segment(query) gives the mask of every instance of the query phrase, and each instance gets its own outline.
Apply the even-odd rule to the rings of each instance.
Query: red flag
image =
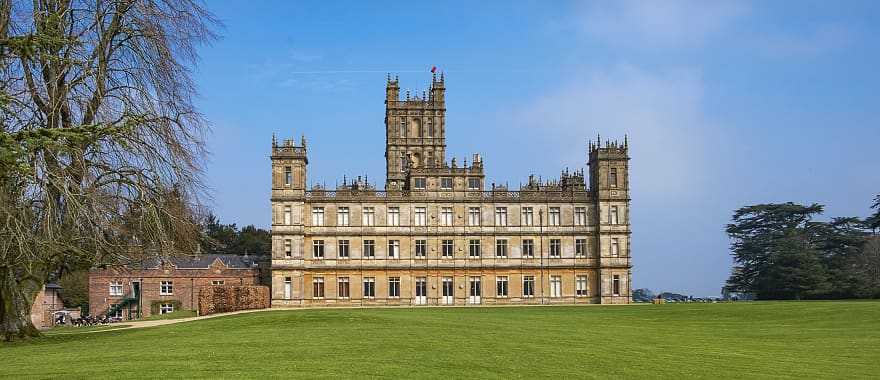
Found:
[[[432,66],[431,71],[433,73],[435,73],[437,69],[437,67],[436,66]]]

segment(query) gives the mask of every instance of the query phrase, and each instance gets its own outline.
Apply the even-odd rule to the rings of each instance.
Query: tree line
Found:
[[[731,248],[735,264],[726,285],[726,290],[753,294],[758,299],[828,299],[851,298],[880,298],[880,237],[877,233],[880,228],[880,195],[876,195],[871,206],[873,214],[863,220],[856,217],[834,217],[827,221],[814,220],[824,212],[824,206],[819,204],[806,205],[790,203],[750,205],[736,210],[726,230],[732,241]]]

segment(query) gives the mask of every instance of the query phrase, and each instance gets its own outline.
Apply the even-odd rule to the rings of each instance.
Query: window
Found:
[[[561,255],[561,240],[559,239],[550,239],[550,252],[549,256],[552,258],[559,258]]]
[[[613,275],[612,284],[612,295],[617,296],[621,295],[620,294],[620,276],[618,275]]]
[[[614,257],[619,257],[619,239],[617,238],[612,238],[611,243],[611,256]]]
[[[440,215],[440,224],[443,226],[453,226],[453,220],[454,216],[452,207],[442,207]]]
[[[503,258],[507,257],[507,253],[508,243],[507,239],[497,239],[496,242],[496,257]]]
[[[284,239],[284,254],[286,258],[288,258],[292,257],[292,240],[290,239]]]
[[[324,281],[323,277],[317,277],[313,279],[313,298],[317,299],[321,299],[324,298]]]
[[[407,158],[405,153],[404,152],[400,152],[399,156],[400,170],[402,171],[406,171],[408,166],[408,158]]]
[[[426,256],[427,248],[426,240],[415,240],[415,256],[419,258],[423,258]]]
[[[522,256],[525,258],[533,258],[534,256],[534,241],[531,239],[524,239],[522,243]]]
[[[549,225],[553,226],[557,226],[560,225],[560,208],[558,207],[551,207],[549,211]]]
[[[619,224],[618,211],[618,206],[611,206],[610,211],[609,219],[609,223],[613,225]]]
[[[426,187],[426,178],[422,177],[417,177],[413,179],[413,187],[416,189],[425,189]]]
[[[284,277],[284,290],[283,288],[284,296],[283,294],[284,299],[291,299],[292,295],[292,277]]]
[[[399,226],[400,222],[400,211],[399,207],[389,207],[388,210],[388,218],[387,225],[392,226]]]
[[[610,169],[609,178],[609,186],[613,188],[617,188],[617,173],[616,168],[612,168]]]
[[[442,277],[442,295],[444,304],[451,304],[455,301],[453,300],[454,294],[454,285],[452,277]]]
[[[447,258],[449,258],[453,257],[453,240],[442,240],[442,257]]]
[[[480,240],[476,239],[471,239],[469,242],[469,256],[473,258],[475,257],[479,257],[481,253],[480,250]]]
[[[363,280],[363,298],[375,298],[375,277],[365,277]]]
[[[220,286],[225,285],[225,280],[212,280],[211,283],[211,285],[216,286]]]
[[[324,224],[324,208],[322,207],[316,207],[312,209],[312,225],[315,226],[323,226]]]
[[[416,304],[423,304],[427,303],[427,277],[417,277],[415,281],[415,286]]]
[[[292,223],[292,211],[291,206],[285,206],[284,208],[283,221],[284,225],[291,225]]]
[[[504,298],[508,297],[508,276],[497,276],[496,279],[496,295],[500,298]]]
[[[341,259],[345,259],[349,258],[349,240],[339,240],[338,243],[338,257]]]
[[[109,314],[108,317],[122,319],[123,317],[123,307],[117,306],[120,304],[111,304],[110,307],[113,308],[113,312],[110,316]]]
[[[473,190],[478,190],[481,188],[480,185],[480,179],[478,178],[468,178],[468,189]]]
[[[586,208],[584,207],[576,207],[575,210],[575,224],[578,225],[582,226],[587,224],[586,217]]]
[[[527,226],[532,226],[533,224],[533,215],[534,215],[532,207],[523,207],[522,212],[522,225]]]
[[[370,259],[375,257],[375,241],[373,240],[364,240],[363,243],[363,257],[366,258]]]
[[[576,278],[576,296],[583,297],[588,295],[587,288],[587,275],[577,275]]]
[[[110,283],[109,288],[109,295],[112,296],[122,296],[123,294],[123,284],[120,282],[115,281]]]
[[[389,297],[392,298],[399,298],[400,296],[400,277],[389,277]]]
[[[431,118],[427,118],[426,121],[428,137],[432,137],[434,136],[434,132],[433,119]]]
[[[480,224],[480,208],[478,207],[469,207],[468,212],[468,225],[471,226],[479,226]]]
[[[337,225],[340,226],[348,226],[349,224],[349,208],[347,207],[339,207],[337,211]]]
[[[363,208],[362,217],[362,222],[363,226],[374,226],[375,224],[375,211],[374,207],[365,207]]]
[[[498,226],[507,226],[507,208],[505,207],[496,207],[495,214],[495,225]]]
[[[166,314],[174,312],[174,304],[172,303],[161,303],[159,307],[159,313],[162,314]]]
[[[550,297],[557,298],[561,297],[561,276],[550,276]]]
[[[321,259],[324,258],[324,241],[322,240],[314,240],[313,243],[313,258],[317,259]]]
[[[399,136],[402,137],[406,137],[407,125],[405,117],[401,117],[399,125]]]
[[[338,298],[345,299],[350,298],[350,284],[349,277],[339,277],[338,280],[337,291],[338,289]]]
[[[575,242],[575,256],[578,257],[585,257],[587,253],[587,250],[586,239],[576,239]]]
[[[389,240],[388,243],[388,257],[391,258],[399,258],[400,242],[399,240]]]
[[[534,297],[534,292],[535,280],[534,276],[523,276],[523,298],[529,298]]]
[[[284,182],[285,186],[290,186],[292,183],[292,168],[289,166],[285,166],[284,169]]]
[[[160,295],[173,295],[173,282],[171,281],[161,281],[160,284]]]
[[[415,210],[415,225],[418,226],[426,226],[427,224],[427,215],[426,208],[424,207],[416,207]]]
[[[469,287],[469,303],[476,304],[480,303],[481,293],[481,276],[470,276]]]
[[[453,189],[453,179],[450,177],[441,177],[440,184],[440,188],[444,190],[449,190]]]

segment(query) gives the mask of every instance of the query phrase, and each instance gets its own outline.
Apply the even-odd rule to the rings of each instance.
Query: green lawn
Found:
[[[622,306],[470,308],[340,309],[258,312],[142,329],[52,336],[29,342],[0,346],[0,378],[44,377],[49,378],[135,377],[214,378],[245,377],[342,377],[523,378],[546,377],[587,378],[715,378],[772,377],[805,379],[822,378],[877,378],[880,374],[880,302],[763,302],[724,304],[689,304]]]

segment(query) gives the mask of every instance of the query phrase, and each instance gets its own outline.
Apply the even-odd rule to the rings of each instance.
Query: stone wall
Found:
[[[199,315],[205,315],[243,310],[268,308],[270,306],[269,287],[265,286],[214,286],[202,288],[199,292],[198,303]]]

